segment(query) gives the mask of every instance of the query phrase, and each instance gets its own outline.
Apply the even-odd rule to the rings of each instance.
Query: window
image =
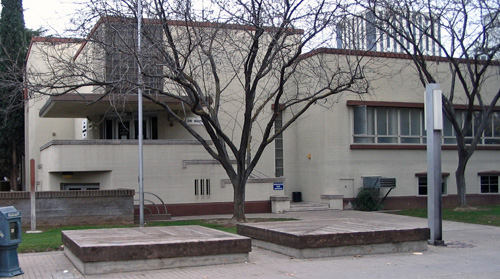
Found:
[[[138,120],[129,118],[121,118],[116,117],[112,118],[107,118],[104,122],[102,135],[104,139],[138,139]],[[158,139],[158,122],[157,117],[151,116],[144,116],[143,121],[143,139]]]
[[[210,196],[211,194],[210,179],[195,179],[194,182],[194,192],[195,196]]]
[[[137,47],[137,32],[136,25],[129,22],[112,24],[107,25],[104,33],[106,41],[105,60],[105,67],[106,81],[114,83],[108,86],[107,90],[122,93],[127,93],[132,90],[136,90],[137,84],[138,63],[134,54]],[[163,90],[162,78],[163,74],[163,67],[159,61],[158,55],[160,55],[155,45],[162,44],[162,37],[161,26],[148,24],[143,27],[143,32],[147,34],[142,37],[141,57],[143,66],[143,80],[145,88],[145,94],[149,94],[156,90]],[[158,41],[150,41],[153,38]]]
[[[98,190],[101,188],[100,187],[99,183],[61,183],[61,190],[79,191],[86,190]]]
[[[354,109],[354,143],[380,143],[385,144],[390,143],[413,144],[421,144],[425,143],[425,132],[423,129],[423,110],[414,108],[371,107],[365,106],[356,106]]]
[[[423,109],[419,108],[376,107],[372,106],[355,106],[353,109],[353,143],[384,144],[426,144],[426,132],[424,129],[424,114]],[[500,112],[493,112],[487,123],[486,127],[479,143],[487,145],[494,144],[500,144]],[[451,123],[445,116],[443,118],[442,144],[448,144],[455,145],[456,141],[455,132]],[[479,111],[474,112],[472,121],[466,135],[465,143],[470,144],[477,133],[477,129],[483,114]],[[463,124],[465,117],[465,111],[456,111],[456,117],[458,122]]]
[[[281,177],[284,175],[284,171],[283,144],[283,133],[282,133],[275,138],[275,176],[277,177]],[[275,121],[275,132],[279,131],[282,127],[282,114],[279,114]]]
[[[481,189],[481,193],[499,193],[498,180],[499,176],[493,175],[482,175],[484,176],[480,176]]]
[[[377,40],[376,36],[377,34],[375,25],[371,23],[366,23],[366,37],[367,43],[366,41],[367,50],[376,51],[376,46]],[[375,20],[375,16],[373,13],[369,12],[370,13],[366,13],[366,17],[368,21],[368,22],[372,22]]]
[[[500,144],[500,112],[493,112],[490,118],[487,120],[486,127],[478,144]],[[477,129],[480,123],[482,116],[482,112],[478,111],[473,113],[473,118],[470,125],[468,133],[466,135],[465,141],[468,145],[472,142],[473,138],[477,133]],[[443,144],[456,144],[455,131],[454,131],[450,121],[444,116],[443,135]],[[462,123],[462,126],[465,118],[465,111],[460,112],[456,112],[456,117],[459,123]]]
[[[494,112],[493,111],[492,116],[489,120],[483,135],[484,137],[484,144],[500,144],[500,112]]]
[[[427,180],[427,176],[418,176],[418,195],[427,195],[428,191]],[[442,177],[442,189],[441,187],[442,193],[443,195],[447,194],[447,178],[444,174]]]

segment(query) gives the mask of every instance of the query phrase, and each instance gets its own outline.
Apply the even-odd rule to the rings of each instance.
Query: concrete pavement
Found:
[[[255,247],[250,254],[249,261],[245,263],[170,269],[100,275],[83,276],[61,252],[19,254],[20,267],[26,274],[15,277],[19,279],[24,278],[302,278],[306,279],[321,278],[482,278],[500,278],[500,228],[444,221],[443,226],[443,237],[448,246],[442,247],[429,246],[429,251],[418,253],[405,253],[362,256],[353,256],[313,259],[297,259]],[[352,211],[322,211],[318,212],[300,212],[280,214],[248,214],[248,218],[275,217],[324,220],[326,222],[333,222],[342,218],[352,218],[378,221],[396,224],[419,226],[427,226],[427,220],[423,219],[379,213],[372,213]],[[229,216],[205,216],[205,218],[219,218]],[[181,219],[198,219],[201,217],[197,216]]]

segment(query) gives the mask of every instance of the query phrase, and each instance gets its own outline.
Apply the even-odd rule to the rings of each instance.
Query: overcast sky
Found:
[[[48,31],[45,35],[71,36],[71,34],[62,34],[65,30],[71,27],[71,16],[78,12],[78,8],[82,6],[81,2],[85,4],[87,0],[23,0],[24,16],[25,24],[27,28],[36,29],[42,27]],[[192,5],[199,10],[203,9],[205,0],[192,0]]]
[[[24,16],[26,28],[37,29],[41,27],[49,30],[46,35],[55,34],[64,32],[65,28],[70,27],[70,15],[75,12],[77,5],[72,2],[76,1],[68,0],[23,0]]]

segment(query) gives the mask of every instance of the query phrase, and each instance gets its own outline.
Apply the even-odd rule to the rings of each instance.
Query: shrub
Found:
[[[362,211],[375,211],[379,210],[383,207],[380,203],[380,191],[379,189],[367,188],[360,188],[360,189],[356,197],[354,208],[354,209]]]

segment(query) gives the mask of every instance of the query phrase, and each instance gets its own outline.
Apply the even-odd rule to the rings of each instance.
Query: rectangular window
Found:
[[[428,191],[427,182],[427,176],[421,176],[419,177],[418,178],[418,195],[427,195]],[[442,193],[443,195],[447,194],[447,177],[442,176]]]
[[[486,126],[484,131],[481,136],[479,144],[484,144],[488,145],[493,144],[500,144],[500,112],[493,112],[490,118],[486,119]],[[465,134],[465,141],[468,145],[473,141],[473,137],[477,135],[482,116],[482,112],[477,111],[472,114],[472,119],[471,123],[467,124],[467,130]],[[443,132],[444,140],[444,144],[456,144],[455,132],[449,120],[445,118],[444,123],[444,128]],[[457,111],[456,114],[457,121],[462,128],[465,125],[464,120],[466,117],[466,111]]]
[[[105,69],[106,81],[114,83],[107,87],[107,90],[116,93],[128,93],[137,88],[137,79],[138,65],[137,58],[135,54],[137,39],[137,25],[125,22],[120,23],[113,23],[105,26],[104,32],[106,49],[105,50]],[[159,61],[159,53],[157,45],[162,45],[162,31],[161,26],[149,24],[143,25],[143,31],[146,35],[142,36],[141,57],[143,65],[143,80],[145,88],[144,94],[150,94],[158,90],[163,90],[163,84],[162,80],[163,72],[163,67]]]
[[[139,128],[137,119],[118,117],[113,117],[105,120],[102,129],[102,134],[105,139],[120,139],[124,140],[131,139],[138,139],[138,132]],[[154,139],[158,139],[158,121],[156,116],[145,116],[143,119],[143,139],[147,140]]]
[[[381,107],[361,106],[355,106],[353,109],[353,143],[378,144],[426,144],[426,132],[424,129],[424,114],[423,109],[414,108]],[[479,144],[500,144],[500,112],[493,112],[491,118],[487,119],[487,124],[480,141]],[[447,117],[443,117],[442,144],[456,145],[456,134],[453,126],[451,122]],[[482,116],[481,112],[477,111],[472,114],[472,121],[468,125],[466,133],[465,143],[470,144],[477,133]],[[455,114],[457,121],[462,128],[465,125],[464,120],[466,117],[466,111],[456,111]]]
[[[450,120],[446,117],[443,117],[443,132],[442,130],[443,136],[443,143],[446,144],[456,144],[456,139],[452,124],[451,124]]]
[[[374,143],[375,138],[374,136],[375,127],[374,123],[375,119],[374,107],[358,106],[354,108],[354,143]]]
[[[500,112],[497,111],[492,113],[491,117],[486,120],[486,126],[479,142],[479,144],[500,144]],[[477,111],[472,114],[472,119],[471,123],[467,124],[467,130],[465,134],[465,141],[468,145],[472,142],[473,138],[478,132],[478,128],[481,121],[482,116],[482,112]],[[445,119],[444,124],[443,137],[444,135],[444,144],[456,144],[455,133],[452,126],[451,127],[451,122],[447,119]],[[459,111],[455,113],[457,121],[462,128],[465,125],[464,120],[466,117],[466,111]]]
[[[284,174],[284,166],[283,137],[283,133],[282,133],[275,138],[275,176],[278,177],[282,177]],[[275,121],[275,132],[279,131],[282,127],[282,114],[279,114]]]
[[[374,24],[370,23],[366,23],[366,49],[369,50],[375,51],[376,44],[377,40],[376,35],[376,28]],[[373,22],[375,18],[374,14],[370,12],[366,14],[367,20],[369,22]]]
[[[484,138],[485,144],[500,144],[500,112],[493,112],[492,115],[491,119],[487,119],[489,120],[486,129],[485,127]]]
[[[210,196],[211,194],[211,186],[210,179],[195,179],[194,182],[194,192],[195,196]]]
[[[425,143],[425,134],[423,130],[423,109],[396,108],[390,107],[379,107],[357,106],[353,108],[354,114],[354,133],[353,137],[354,143],[359,143],[404,144],[421,144]]]
[[[498,183],[498,176],[480,176],[481,186],[481,193],[499,193],[498,188],[499,190]]]

